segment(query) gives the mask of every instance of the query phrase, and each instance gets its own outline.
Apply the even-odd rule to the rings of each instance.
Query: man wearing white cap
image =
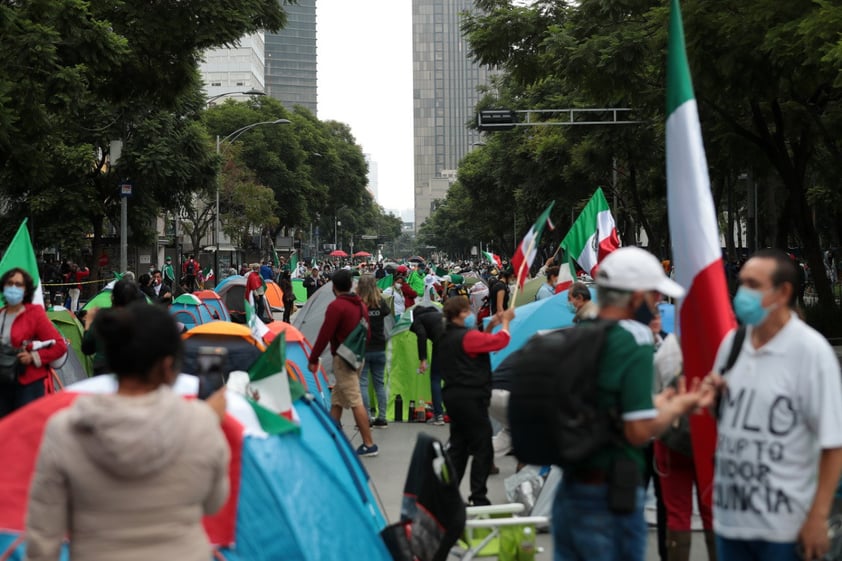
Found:
[[[675,393],[672,389],[653,398],[653,336],[648,324],[656,312],[661,295],[678,298],[684,295],[683,287],[666,277],[659,261],[651,254],[640,248],[626,247],[614,251],[601,262],[596,277],[600,319],[617,321],[605,333],[597,375],[599,409],[607,415],[617,414],[620,430],[617,439],[578,464],[567,468],[554,503],[552,519],[555,561],[601,561],[606,560],[642,561],[645,557],[647,526],[643,515],[644,493],[642,482],[644,466],[643,446],[666,430],[679,417],[696,409],[704,396],[700,391]]]

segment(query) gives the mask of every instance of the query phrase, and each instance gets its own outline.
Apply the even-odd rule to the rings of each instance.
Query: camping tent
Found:
[[[304,336],[309,341],[315,343],[324,320],[325,312],[328,306],[335,298],[332,288],[332,282],[328,282],[316,291],[298,311],[293,320],[293,324]],[[328,375],[332,375],[332,357],[329,349],[326,349],[321,356],[322,364]]]
[[[545,275],[540,275],[526,281],[522,289],[518,291],[517,297],[515,301],[515,306],[518,307],[535,301],[535,297],[540,287],[548,281]]]
[[[76,353],[71,349],[69,349],[60,365],[53,366],[53,379],[56,390],[62,390],[72,384],[88,378],[89,375]]]
[[[221,297],[214,290],[204,290],[194,292],[193,295],[198,297],[206,305],[213,315],[215,319],[222,321],[231,321],[231,317],[225,304]]]
[[[410,418],[409,402],[414,400],[417,405],[420,401],[431,403],[430,369],[421,376],[417,372],[420,363],[418,359],[417,339],[414,333],[409,330],[412,323],[411,309],[404,313],[391,331],[386,350],[386,360],[385,377],[388,394],[387,419],[394,420],[395,416],[395,400],[397,396],[401,396],[404,410],[402,419],[406,420]],[[428,357],[432,357],[432,344],[428,339]]]
[[[303,284],[304,280],[300,278],[296,278],[292,280],[293,289],[295,296],[295,300],[297,305],[303,305],[307,300],[307,291]]]
[[[222,425],[232,453],[230,469],[231,493],[225,506],[215,515],[204,519],[207,535],[218,551],[213,557],[229,560],[320,559],[354,558],[387,561],[391,559],[379,535],[386,522],[375,501],[368,478],[347,440],[323,410],[307,400],[299,400],[295,405],[301,423],[300,430],[274,435],[264,433],[252,409],[243,397],[228,391],[228,415]],[[23,534],[28,488],[46,422],[53,413],[71,405],[80,393],[108,393],[116,390],[116,381],[113,376],[99,376],[76,385],[68,391],[45,397],[0,420],[0,438],[9,454],[0,477],[0,555],[3,559],[18,560],[23,558]],[[184,395],[195,395],[198,388],[197,378],[181,375],[173,388]]]
[[[213,321],[195,327],[183,335],[185,350],[182,368],[183,372],[194,373],[199,372],[197,356],[201,347],[224,347],[227,352],[227,363],[223,365],[223,372],[230,372],[234,370],[246,371],[249,367],[265,348],[262,342],[256,340],[248,327],[230,322]]]
[[[81,351],[81,344],[84,333],[84,328],[75,315],[67,309],[59,306],[50,309],[46,312],[51,321],[67,342],[69,347],[76,356],[78,362],[82,367],[87,375],[92,375],[92,358]]]
[[[110,308],[112,305],[112,294],[111,285],[109,285],[103,289],[85,304],[82,309],[87,311],[93,308]]]
[[[182,323],[187,330],[199,325],[214,321],[213,313],[203,301],[194,294],[185,293],[177,297],[172,303],[169,308],[170,315],[177,321]]]
[[[477,313],[482,306],[489,293],[489,290],[486,284],[479,280],[478,280],[470,287],[469,294],[469,300],[470,298],[472,312]]]
[[[245,310],[245,290],[246,282],[245,277],[238,275],[233,275],[223,280],[214,289],[220,296],[224,302],[230,314],[231,321],[242,324],[246,323]],[[268,315],[270,309],[269,305],[264,296],[264,307]],[[255,298],[259,297],[255,294]]]
[[[266,287],[265,296],[270,306],[271,311],[282,311],[284,307],[283,300],[283,291],[278,284],[271,280],[266,280],[265,283]]]
[[[290,324],[280,321],[274,321],[266,325],[271,330],[263,337],[267,345],[282,332],[285,337],[287,369],[291,378],[300,382],[315,399],[319,403],[327,410],[331,408],[329,382],[323,367],[315,374],[311,373],[308,368],[308,361],[312,348],[310,344],[301,332]]]

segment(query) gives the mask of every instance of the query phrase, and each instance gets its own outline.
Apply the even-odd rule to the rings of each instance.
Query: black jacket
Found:
[[[444,331],[444,320],[443,315],[439,309],[433,306],[425,307],[420,306],[413,309],[413,320],[410,329],[417,336],[417,347],[419,360],[427,360],[427,341],[430,340],[433,344],[433,355],[432,360],[435,361],[437,353],[437,342]]]
[[[488,399],[491,395],[491,375],[490,358],[487,352],[474,357],[469,356],[463,349],[463,340],[469,330],[464,327],[451,324],[447,325],[444,333],[437,343],[437,352],[448,359],[442,371],[442,377],[444,381],[443,396],[445,400],[456,397],[482,397]]]

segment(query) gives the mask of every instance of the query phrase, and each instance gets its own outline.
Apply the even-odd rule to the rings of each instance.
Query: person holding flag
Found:
[[[511,260],[512,271],[517,281],[517,289],[521,289],[526,281],[527,276],[536,256],[541,237],[545,228],[554,229],[554,225],[550,220],[550,215],[555,203],[554,201],[550,203],[524,237]],[[493,308],[492,314],[496,312]]]

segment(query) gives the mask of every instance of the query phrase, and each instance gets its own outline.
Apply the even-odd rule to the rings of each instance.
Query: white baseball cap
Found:
[[[654,255],[638,247],[622,247],[609,254],[599,265],[596,275],[596,281],[599,286],[609,288],[630,291],[657,291],[666,296],[674,298],[682,298],[686,291],[677,283],[667,277],[661,264]]]

